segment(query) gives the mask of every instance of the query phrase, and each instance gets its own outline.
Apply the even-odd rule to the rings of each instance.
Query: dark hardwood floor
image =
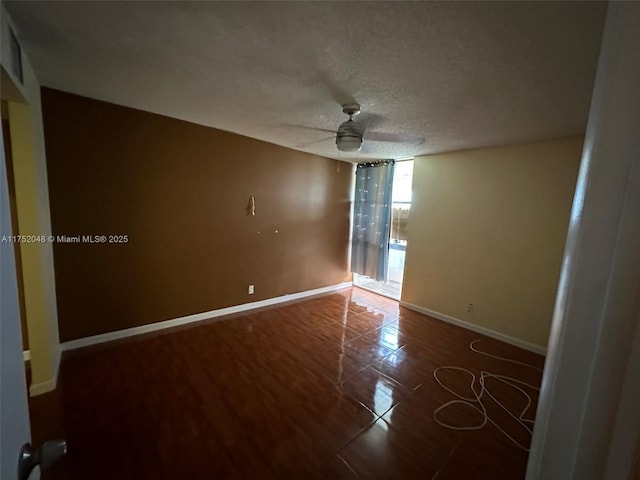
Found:
[[[477,349],[542,367],[543,357],[405,309],[392,300],[355,288],[164,332],[69,352],[64,356],[57,391],[29,400],[34,443],[60,436],[68,440],[68,455],[44,479],[214,479],[235,478],[276,479],[340,478],[399,479],[523,479],[528,453],[509,441],[492,423],[473,431],[452,431],[434,422],[433,410],[455,398],[434,380],[433,370],[444,365],[464,367],[479,375],[482,369],[539,385],[542,372],[471,352],[469,342],[480,339]],[[488,401],[487,410],[500,427],[519,441],[528,445],[529,437],[504,410]],[[466,405],[452,405],[439,418],[458,425],[472,425],[483,421],[479,413]],[[495,389],[509,410],[519,413],[526,401],[503,384]],[[440,376],[451,389],[471,396],[468,378],[450,371]]]

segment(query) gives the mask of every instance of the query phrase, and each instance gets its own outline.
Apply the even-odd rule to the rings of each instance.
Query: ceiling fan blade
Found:
[[[320,71],[318,77],[319,82],[332,99],[339,105],[355,103],[355,98],[342,87],[338,83],[332,79],[329,73],[325,71]]]
[[[308,130],[319,131],[325,132],[328,133],[336,134],[336,130],[324,129],[326,128],[313,127],[305,125],[293,124],[286,124],[281,126],[285,127],[289,127]]]
[[[355,121],[362,126],[365,132],[371,129],[375,128],[379,125],[385,120],[384,116],[377,114],[365,112],[361,112],[358,116]]]
[[[365,139],[376,142],[399,143],[414,145],[420,145],[425,142],[425,137],[419,137],[415,136],[391,133],[383,132],[371,131],[367,131],[365,135]]]
[[[369,143],[365,140],[360,150],[360,153],[365,154],[371,154],[376,153],[373,151],[373,147],[371,143]]]
[[[295,145],[296,148],[305,148],[314,145],[318,143],[324,142],[328,140],[332,140],[335,139],[335,134],[331,136],[327,137],[309,142],[307,142],[300,144]]]

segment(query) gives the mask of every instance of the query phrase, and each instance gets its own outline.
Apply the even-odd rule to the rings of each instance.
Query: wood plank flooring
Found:
[[[434,422],[433,410],[455,398],[433,379],[434,369],[447,365],[464,367],[479,375],[482,369],[539,385],[542,372],[482,355],[468,349],[471,341],[481,339],[477,349],[542,367],[543,357],[405,309],[391,300],[354,287],[333,293],[190,326],[72,352],[64,356],[57,391],[30,400],[34,444],[53,437],[66,437],[69,455],[45,475],[45,479],[262,479],[358,478],[379,479],[524,479],[528,453],[514,445],[492,423],[473,431],[452,431]],[[486,407],[501,428],[527,446],[530,436],[494,403]],[[467,406],[455,405],[442,412],[442,419],[458,425],[473,425],[483,420],[478,412]],[[505,385],[494,385],[509,410],[519,413],[525,401]],[[471,396],[468,378],[449,371],[440,376],[451,389]]]

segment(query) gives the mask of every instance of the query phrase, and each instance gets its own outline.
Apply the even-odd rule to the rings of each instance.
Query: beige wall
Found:
[[[9,118],[19,235],[51,235],[47,174],[39,83],[30,65],[27,56],[22,54],[24,84],[19,88],[27,103],[9,101]],[[31,362],[31,394],[43,393],[55,388],[60,356],[52,245],[48,243],[22,243],[20,248],[26,316]],[[9,20],[3,6],[2,11],[2,38],[6,37]],[[6,53],[3,48],[2,64],[6,65]]]
[[[408,237],[408,245],[402,298],[405,302],[476,325],[536,346],[546,347],[569,217],[581,153],[583,137],[573,137],[532,143],[480,149],[426,156],[416,158],[413,179],[413,199]],[[474,311],[469,313],[466,308],[467,303],[474,303]]]

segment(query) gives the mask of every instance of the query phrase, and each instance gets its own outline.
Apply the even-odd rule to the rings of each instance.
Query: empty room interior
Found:
[[[40,450],[43,479],[209,479],[214,478],[525,479],[565,251],[597,75],[608,7],[607,2],[32,2],[2,1],[2,125],[9,235],[3,230],[3,248],[15,258],[16,335],[2,342],[21,352],[16,387],[26,392],[31,445]]]

